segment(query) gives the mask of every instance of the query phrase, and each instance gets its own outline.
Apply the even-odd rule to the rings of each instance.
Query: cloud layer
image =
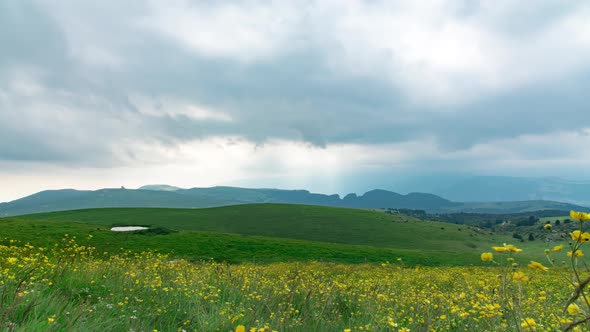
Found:
[[[0,181],[19,176],[21,191],[42,189],[43,178],[23,170],[43,169],[57,173],[71,186],[102,187],[100,174],[112,173],[112,183],[174,182],[183,186],[239,183],[296,187],[315,185],[318,191],[357,190],[347,183],[349,176],[373,178],[375,174],[412,174],[442,172],[525,174],[532,168],[540,175],[567,175],[587,178],[590,115],[587,87],[590,83],[590,5],[585,1],[538,1],[535,6],[509,1],[303,1],[294,3],[259,1],[214,2],[200,1],[135,1],[86,3],[72,0],[0,2]],[[13,192],[5,191],[0,199],[16,198]],[[183,174],[182,178],[165,173]]]

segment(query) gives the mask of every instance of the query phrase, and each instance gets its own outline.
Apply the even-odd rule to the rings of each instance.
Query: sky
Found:
[[[590,180],[590,1],[539,0],[534,2],[497,0],[354,1],[336,0],[265,1],[154,1],[0,0],[0,202],[12,200],[41,190],[64,188],[92,189],[162,183],[184,187],[231,185],[250,187],[303,188],[322,193],[362,192],[376,187],[393,190],[401,180],[472,175],[553,176]]]

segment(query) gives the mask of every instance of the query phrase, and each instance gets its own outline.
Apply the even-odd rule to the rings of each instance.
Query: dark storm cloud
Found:
[[[470,105],[460,108],[452,114],[436,114],[424,119],[427,124],[425,128],[430,129],[439,139],[442,146],[451,149],[462,149],[478,143],[483,143],[493,140],[509,138],[515,138],[522,135],[544,135],[562,131],[574,132],[590,126],[590,100],[585,97],[585,88],[590,82],[590,72],[578,74],[574,81],[568,84],[561,82],[555,82],[513,91],[490,99],[481,101],[475,105]]]
[[[337,28],[337,17],[321,16],[304,12],[293,28],[298,32],[279,42],[268,39],[269,47],[252,42],[252,49],[236,49],[230,44],[220,48],[206,41],[180,42],[166,34],[144,28],[147,23],[159,24],[149,5],[134,1],[88,4],[60,1],[2,1],[0,5],[0,74],[0,128],[1,132],[0,159],[52,161],[115,164],[133,158],[133,154],[117,155],[128,142],[174,144],[214,136],[239,136],[260,144],[270,139],[301,140],[322,147],[340,143],[381,144],[432,139],[444,150],[453,151],[467,149],[473,145],[532,134],[542,134],[590,126],[589,105],[584,88],[590,80],[589,62],[583,59],[572,69],[568,67],[553,80],[513,83],[509,72],[496,75],[506,75],[507,83],[492,85],[488,94],[488,83],[455,84],[454,77],[471,77],[470,67],[457,74],[445,70],[455,70],[455,64],[444,65],[439,77],[452,77],[437,84],[439,70],[436,58],[427,58],[423,67],[396,67],[406,58],[389,49],[368,54],[361,48],[346,61],[347,42],[331,35]],[[549,2],[521,20],[483,22],[507,34],[515,31],[528,38],[540,30],[549,28],[576,9],[573,5],[561,6]],[[184,105],[193,105],[227,115],[232,121],[195,117],[176,111]],[[483,8],[471,5],[453,13],[459,19],[478,20]],[[431,90],[439,85],[451,85],[452,103]],[[156,112],[146,112],[133,96],[147,97]],[[555,63],[556,71],[574,55],[570,54],[563,60],[557,58],[538,63]],[[432,73],[420,74],[429,61],[434,61]],[[381,3],[374,3],[387,13],[394,10]],[[177,1],[174,5],[191,7],[187,2]],[[503,70],[513,68],[502,63],[499,68]],[[379,39],[389,38],[385,36],[364,36]],[[261,28],[262,39],[269,33]],[[353,47],[360,45],[350,36]],[[157,109],[169,109],[158,115]],[[415,86],[413,68],[417,69]],[[384,47],[392,43],[384,40]]]
[[[66,43],[57,23],[31,1],[25,0],[21,1],[0,1],[0,37],[2,52],[0,52],[0,69],[8,69],[15,64],[28,65],[54,66],[61,67],[65,65],[64,53],[66,49]]]

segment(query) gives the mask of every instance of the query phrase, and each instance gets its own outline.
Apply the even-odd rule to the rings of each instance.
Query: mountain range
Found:
[[[192,188],[186,189],[165,185],[150,185],[135,189],[102,189],[93,191],[68,189],[44,191],[6,203],[0,203],[0,216],[9,216],[45,212],[91,208],[114,207],[153,207],[176,208],[199,208],[242,204],[265,203],[289,203],[354,208],[369,208],[418,209],[433,213],[473,212],[482,213],[513,213],[543,210],[588,210],[582,206],[554,201],[542,200],[470,202],[459,202],[449,200],[437,195],[426,193],[411,193],[404,195],[390,191],[378,189],[369,191],[362,195],[349,194],[341,198],[338,194],[329,195],[314,193],[304,190],[258,189],[231,187]]]
[[[516,177],[494,176],[474,176],[455,180],[447,186],[429,191],[451,200],[468,202],[473,201],[513,201],[536,200],[550,200],[570,203],[579,205],[590,206],[590,181],[579,181],[567,180],[555,177]]]

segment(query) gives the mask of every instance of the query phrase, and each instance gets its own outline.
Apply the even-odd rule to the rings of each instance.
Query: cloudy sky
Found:
[[[125,186],[131,188],[150,183],[165,183],[185,187],[231,185],[254,187],[303,188],[326,193],[362,192],[375,187],[395,190],[396,180],[423,176],[468,175],[557,176],[575,179],[590,179],[590,1],[506,1],[502,0],[362,1],[325,0],[277,1],[156,1],[0,0],[0,203],[49,188],[88,189]]]

